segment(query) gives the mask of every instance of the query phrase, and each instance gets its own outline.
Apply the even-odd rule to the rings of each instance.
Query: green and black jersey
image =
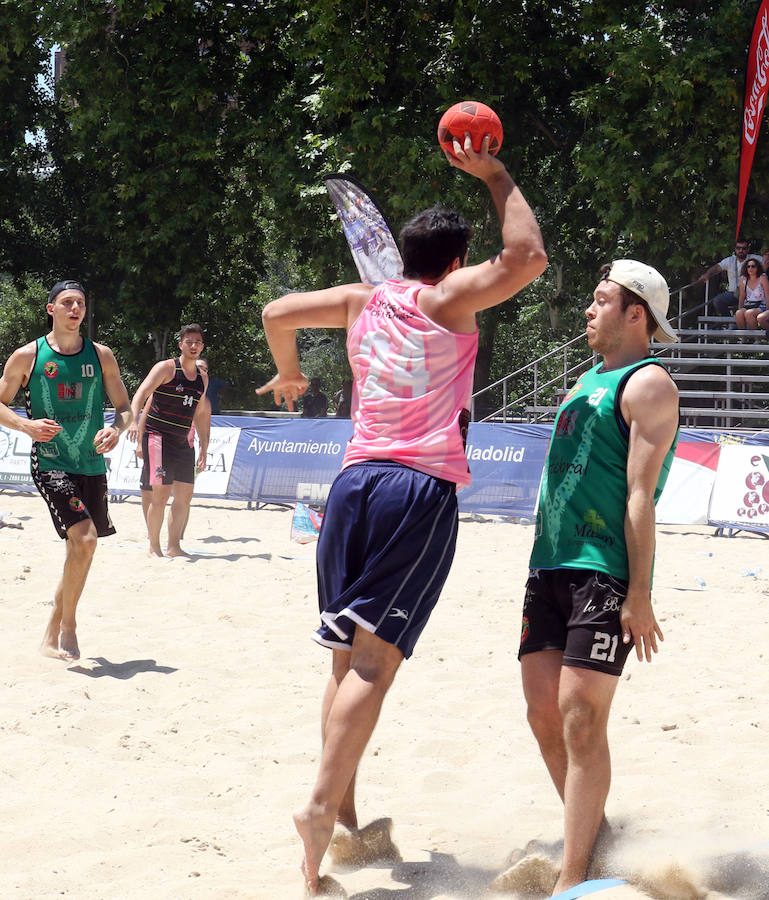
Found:
[[[95,475],[107,473],[103,455],[96,452],[93,442],[95,434],[104,427],[104,395],[101,364],[94,343],[85,337],[79,353],[66,355],[52,349],[44,335],[37,340],[36,357],[25,391],[26,412],[30,419],[49,418],[62,425],[62,429],[50,442],[33,442],[31,457],[32,470],[44,471],[61,470],[74,474]]]
[[[625,367],[603,372],[601,364],[588,371],[571,390],[560,407],[547,455],[540,489],[535,538],[530,564],[532,568],[576,568],[602,571],[624,580],[628,580],[628,562],[624,531],[627,491],[627,464],[629,429],[620,412],[621,396],[628,379],[639,368],[649,365],[662,365],[653,357],[648,357]],[[654,497],[655,503],[664,488],[674,455],[677,435],[663,462]]]

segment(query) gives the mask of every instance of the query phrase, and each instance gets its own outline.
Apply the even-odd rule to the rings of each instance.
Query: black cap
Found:
[[[62,292],[68,290],[75,290],[81,292],[85,298],[85,290],[80,283],[70,280],[58,281],[52,288],[49,293],[47,303],[53,303],[56,297]]]

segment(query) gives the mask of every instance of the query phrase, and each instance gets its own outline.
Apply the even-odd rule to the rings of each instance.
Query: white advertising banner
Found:
[[[15,430],[8,430],[0,425],[0,484],[10,487],[17,485],[33,485],[30,473],[30,455],[32,444],[31,439],[23,433]]]
[[[769,447],[758,445],[722,445],[715,482],[711,496],[709,519],[713,522],[769,528]]]

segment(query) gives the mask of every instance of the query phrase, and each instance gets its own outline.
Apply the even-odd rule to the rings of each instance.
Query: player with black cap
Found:
[[[130,401],[112,350],[79,334],[86,312],[86,295],[81,283],[69,280],[57,282],[50,291],[46,308],[51,321],[51,332],[15,350],[6,363],[0,383],[0,425],[26,433],[32,440],[31,469],[33,480],[47,505],[58,534],[67,541],[63,575],[55,593],[53,610],[40,648],[43,655],[68,660],[79,659],[80,653],[76,633],[76,608],[89,571],[98,538],[115,533],[108,511],[105,454],[117,445],[119,436],[131,421]],[[27,418],[17,415],[9,406],[20,388],[24,389]],[[114,422],[105,427],[103,409],[105,391],[115,410]]]

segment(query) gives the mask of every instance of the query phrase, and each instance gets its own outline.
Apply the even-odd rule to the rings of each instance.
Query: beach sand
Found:
[[[289,814],[307,798],[319,758],[319,706],[331,656],[308,637],[316,624],[315,547],[290,541],[290,510],[194,499],[187,534],[188,559],[148,559],[138,499],[111,505],[118,534],[100,541],[78,613],[80,662],[48,660],[37,653],[65,553],[39,496],[8,492],[0,495],[0,611],[4,666],[0,688],[0,846],[0,897],[9,898],[280,900],[302,897],[301,851]],[[606,810],[618,839],[599,877],[624,877],[634,882],[594,895],[602,900],[660,897],[769,898],[768,660],[769,634],[769,543],[759,536],[714,537],[714,528],[658,527],[655,604],[666,641],[651,665],[630,660],[618,688],[610,726],[614,778]],[[518,847],[557,861],[563,813],[526,722],[516,651],[532,528],[493,518],[462,516],[455,564],[441,600],[411,660],[402,666],[361,766],[358,795],[361,824],[390,815],[403,861],[341,872],[323,864],[354,900],[465,900],[493,896],[484,891]],[[745,577],[740,570],[763,565],[764,573]],[[544,897],[541,888],[519,896]]]

